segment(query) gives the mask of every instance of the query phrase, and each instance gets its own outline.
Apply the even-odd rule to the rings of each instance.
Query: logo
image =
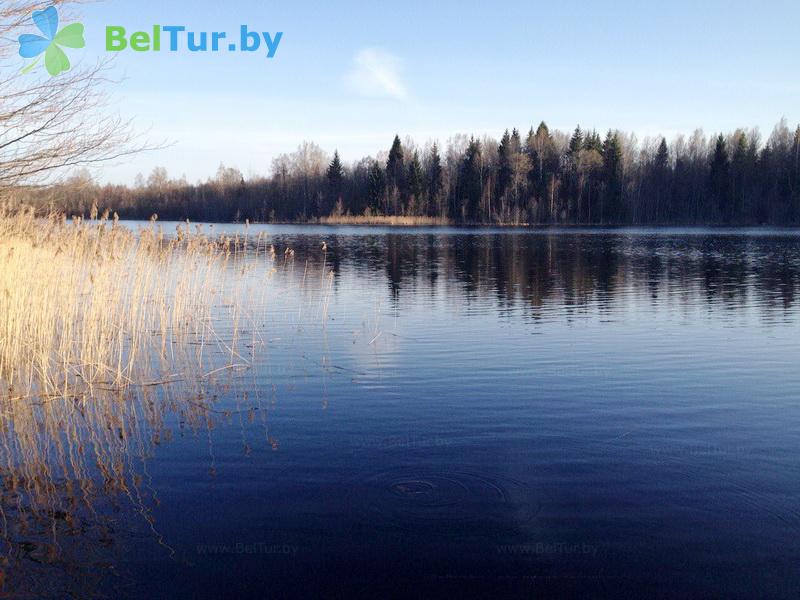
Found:
[[[237,33],[229,36],[228,32],[212,31],[188,31],[186,26],[170,25],[154,25],[151,31],[139,31],[129,34],[124,26],[106,26],[106,52],[121,52],[129,48],[135,52],[162,52],[162,42],[164,49],[170,52],[177,52],[184,48],[191,52],[242,52],[253,53],[261,50],[270,59],[274,58],[283,37],[283,32],[270,33],[259,30],[252,30],[246,25],[242,25]]]
[[[29,73],[40,63],[43,54],[46,69],[52,78],[72,68],[70,62],[62,47],[79,49],[85,47],[84,30],[84,25],[80,23],[69,24],[59,31],[59,16],[56,8],[52,6],[44,10],[32,12],[32,20],[43,35],[25,34],[19,37],[20,48],[19,53],[23,59],[35,59],[23,69],[22,73]]]

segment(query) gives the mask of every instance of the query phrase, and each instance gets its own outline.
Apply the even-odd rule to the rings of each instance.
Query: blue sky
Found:
[[[155,141],[168,140],[171,146],[101,170],[97,175],[104,181],[131,182],[138,171],[146,174],[156,165],[164,165],[173,177],[185,174],[192,181],[213,175],[221,161],[248,174],[267,174],[274,155],[294,150],[303,139],[316,141],[331,153],[337,147],[347,161],[388,148],[394,133],[413,136],[420,144],[430,139],[445,140],[455,133],[499,134],[507,127],[526,129],[544,119],[552,127],[570,130],[577,124],[602,131],[614,127],[644,135],[687,133],[701,126],[709,133],[759,125],[765,136],[782,116],[794,124],[800,121],[800,37],[795,29],[800,18],[799,2],[749,2],[509,1],[499,4],[458,0],[385,2],[346,0],[317,2],[176,0],[153,2],[107,0],[81,7],[78,15],[87,27],[87,48],[81,60],[104,56],[104,26],[123,25],[130,31],[152,29],[153,24],[186,26],[189,30],[238,32],[239,26],[284,34],[275,59],[267,60],[264,53],[120,52],[112,66],[113,74],[125,80],[113,88],[113,107]]]

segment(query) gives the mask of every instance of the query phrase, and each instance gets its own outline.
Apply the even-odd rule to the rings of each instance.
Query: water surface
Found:
[[[401,229],[218,225],[204,230],[261,239],[262,246],[230,263],[245,272],[243,321],[254,333],[238,347],[248,366],[221,378],[214,391],[214,412],[188,425],[186,415],[165,404],[162,427],[171,434],[141,455],[144,484],[137,502],[114,493],[97,511],[110,516],[111,531],[94,537],[75,533],[64,543],[91,547],[84,566],[110,573],[97,587],[136,597],[413,596],[439,594],[530,596],[560,594],[654,597],[796,597],[800,587],[800,234],[796,231],[663,230],[559,231]],[[48,570],[31,561],[31,570],[46,578]]]

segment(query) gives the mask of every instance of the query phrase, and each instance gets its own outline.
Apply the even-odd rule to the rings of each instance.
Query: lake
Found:
[[[87,467],[84,484],[93,490],[79,523],[44,532],[15,551],[38,595],[176,598],[324,596],[423,597],[442,593],[463,596],[797,597],[800,585],[800,232],[794,230],[473,230],[279,226],[249,226],[246,236],[259,236],[265,247],[238,256],[225,268],[242,271],[242,288],[229,291],[241,301],[237,356],[204,393],[211,403],[193,412],[194,401],[174,391],[155,391],[126,415],[140,436],[108,463],[134,473],[135,485],[110,486],[116,475]],[[37,458],[56,464],[102,445],[94,434],[61,453]],[[2,519],[26,520],[6,483]],[[74,558],[50,564],[41,558],[46,539]],[[215,225],[205,232],[244,236],[246,227]],[[235,326],[221,310],[216,327],[222,337]],[[58,481],[46,494],[56,495],[75,483]],[[0,431],[5,448],[15,431]],[[176,224],[159,223],[170,234]]]

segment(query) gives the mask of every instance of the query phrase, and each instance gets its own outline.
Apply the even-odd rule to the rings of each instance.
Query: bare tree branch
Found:
[[[82,65],[51,79],[43,72],[22,74],[17,53],[17,40],[20,34],[30,31],[32,12],[54,5],[58,6],[62,16],[82,0],[3,0],[0,10],[0,196],[19,185],[40,185],[69,168],[107,162],[148,149],[148,145],[132,133],[131,122],[109,112],[107,89],[114,81],[108,76],[109,62],[103,61],[90,65]]]

